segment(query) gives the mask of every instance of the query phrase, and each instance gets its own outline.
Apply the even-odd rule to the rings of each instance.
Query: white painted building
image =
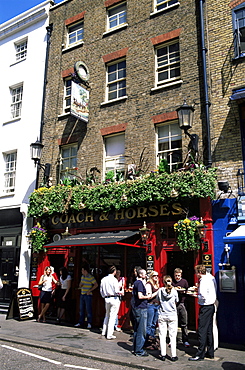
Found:
[[[49,8],[53,5],[53,1],[45,1],[40,4],[0,25],[0,67],[1,73],[0,98],[0,275],[4,282],[4,287],[0,292],[0,303],[9,303],[13,288],[22,287],[29,287],[31,253],[26,236],[31,226],[30,221],[27,217],[27,212],[30,193],[35,189],[36,177],[36,169],[30,157],[30,144],[40,138],[40,128],[42,117],[43,94],[46,54],[48,35],[46,27],[49,26]]]

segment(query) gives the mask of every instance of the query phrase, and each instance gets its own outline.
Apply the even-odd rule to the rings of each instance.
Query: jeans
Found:
[[[107,338],[111,338],[113,334],[116,317],[117,316],[120,304],[120,301],[118,297],[111,297],[109,298],[105,298],[105,307],[106,311],[104,320],[103,325],[102,331],[102,335],[107,335]]]
[[[135,320],[134,327],[134,328],[133,349],[135,353],[135,354],[142,355],[144,352],[143,347],[145,343],[146,338],[146,334],[147,314],[147,308],[144,309],[140,308],[133,308],[133,312]]]
[[[171,353],[172,357],[176,357],[176,344],[177,334],[178,324],[177,313],[176,315],[170,316],[164,316],[160,315],[158,320],[159,334],[160,343],[161,353],[162,356],[166,356],[166,343],[167,329],[169,332],[170,341],[171,347]]]
[[[82,326],[84,324],[85,316],[85,310],[87,313],[87,322],[90,324],[92,324],[92,295],[82,294],[80,296],[80,313],[79,322]]]
[[[147,339],[150,337],[148,336],[155,337],[156,323],[157,325],[158,315],[158,309],[159,305],[151,304],[148,303],[147,308]]]

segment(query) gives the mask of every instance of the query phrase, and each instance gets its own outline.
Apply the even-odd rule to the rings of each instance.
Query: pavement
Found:
[[[31,347],[41,348],[52,351],[65,353],[71,355],[89,358],[105,362],[127,366],[134,369],[145,369],[158,370],[165,367],[175,370],[187,369],[202,370],[214,370],[218,369],[233,370],[245,370],[245,346],[232,346],[229,344],[220,344],[219,349],[215,353],[215,358],[196,362],[189,362],[188,358],[195,355],[197,347],[197,336],[195,332],[189,332],[190,348],[185,348],[182,344],[178,344],[177,350],[178,362],[172,362],[167,358],[164,362],[159,359],[160,350],[148,350],[149,357],[137,357],[132,354],[132,332],[115,332],[117,339],[109,340],[101,336],[101,330],[97,328],[88,329],[76,328],[68,324],[55,325],[54,319],[47,319],[47,323],[39,323],[34,320],[25,320],[21,321],[13,319],[6,320],[6,315],[0,315],[0,341],[15,344],[22,344]],[[167,355],[171,355],[170,348],[167,348]]]

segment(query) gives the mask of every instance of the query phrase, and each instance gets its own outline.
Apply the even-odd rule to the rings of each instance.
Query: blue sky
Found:
[[[0,24],[3,23],[12,18],[39,4],[43,2],[44,1],[36,0],[0,0]],[[55,3],[59,3],[64,0],[55,0]]]

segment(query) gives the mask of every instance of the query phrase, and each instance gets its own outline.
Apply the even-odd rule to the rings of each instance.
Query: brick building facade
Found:
[[[155,12],[151,1],[112,1],[108,2],[94,1],[73,1],[63,2],[53,7],[50,13],[53,29],[49,62],[44,136],[43,135],[44,153],[44,160],[53,164],[59,157],[60,145],[78,143],[77,165],[79,174],[85,179],[85,170],[95,166],[103,173],[104,132],[116,133],[125,132],[125,150],[126,164],[130,164],[133,160],[137,163],[143,148],[146,148],[145,154],[147,158],[149,170],[155,170],[159,162],[156,140],[156,125],[168,122],[172,124],[177,118],[176,110],[186,99],[189,104],[200,103],[199,82],[199,65],[196,26],[196,10],[194,1],[170,1],[167,8]],[[80,121],[64,112],[64,80],[74,72],[74,64],[78,61],[83,61],[89,69],[90,76],[89,83],[89,124]],[[168,46],[179,42],[179,56],[175,55],[176,61],[180,57],[180,73],[175,69],[176,77],[168,79],[162,83],[157,83],[155,52],[161,46]],[[106,79],[108,65],[122,61],[126,61],[126,93],[121,97],[108,100]],[[108,10],[116,6],[126,7],[126,21],[121,25],[107,29]],[[67,35],[70,25],[76,25],[83,24],[83,41],[67,46]],[[195,133],[202,136],[200,104],[196,105],[194,127]],[[183,135],[183,152],[185,153],[189,139]],[[56,163],[52,168],[52,177],[56,179]]]

